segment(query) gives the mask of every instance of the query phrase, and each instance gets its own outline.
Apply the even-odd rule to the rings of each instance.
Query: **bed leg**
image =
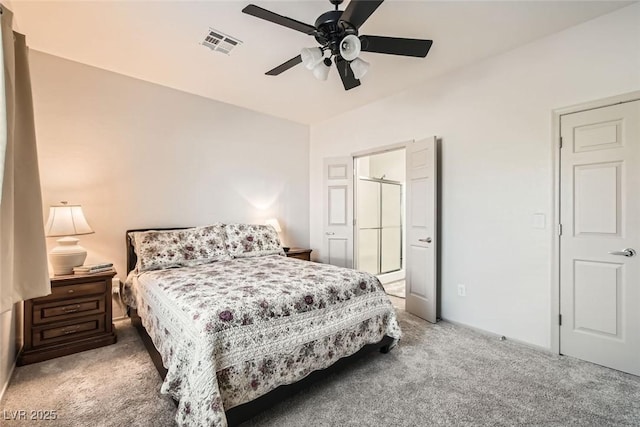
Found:
[[[384,354],[388,354],[391,349],[391,345],[389,344],[380,347],[380,352]]]

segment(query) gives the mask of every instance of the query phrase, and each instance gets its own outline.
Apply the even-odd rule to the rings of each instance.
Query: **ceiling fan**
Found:
[[[324,13],[318,17],[314,26],[275,13],[252,4],[245,7],[242,12],[315,37],[321,47],[303,48],[301,54],[268,71],[266,75],[275,76],[301,63],[308,69],[313,71],[314,77],[326,81],[333,57],[345,89],[349,90],[360,85],[360,79],[367,71],[370,64],[358,57],[361,51],[425,58],[432,44],[432,40],[414,39],[365,35],[359,35],[358,30],[380,5],[384,0],[351,0],[343,12],[337,8],[344,0],[329,0],[336,8]],[[330,52],[327,58],[325,52]]]

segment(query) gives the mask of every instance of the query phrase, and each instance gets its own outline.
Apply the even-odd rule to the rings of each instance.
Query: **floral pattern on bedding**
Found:
[[[226,249],[225,233],[223,224],[215,224],[215,225],[178,230],[166,230],[138,232],[131,232],[138,259],[137,268],[140,272],[176,267],[193,266],[223,260],[229,260],[230,256]]]
[[[169,369],[161,390],[180,401],[176,419],[181,426],[226,426],[224,411],[254,399],[281,385],[296,382],[315,370],[326,368],[339,359],[354,353],[366,344],[378,342],[386,335],[399,340],[401,334],[393,308],[378,279],[368,273],[278,256],[267,256],[258,258],[244,258],[187,268],[152,271],[128,279],[127,288],[133,286],[135,302],[144,324]]]
[[[284,255],[277,231],[271,225],[239,224],[225,224],[227,248],[231,256],[238,258],[245,257],[255,257],[276,254]]]
[[[198,227],[183,230],[183,238],[182,251],[184,260],[180,266],[194,266],[207,263],[224,260],[228,260],[231,258],[226,249],[226,243],[225,228],[224,224],[214,224],[214,225]]]

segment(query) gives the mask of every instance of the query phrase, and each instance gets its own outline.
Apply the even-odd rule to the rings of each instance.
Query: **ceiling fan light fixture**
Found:
[[[332,62],[329,58],[325,58],[325,59],[314,67],[312,71],[315,78],[322,81],[326,81],[329,73]]]
[[[361,40],[355,35],[351,34],[344,37],[340,43],[340,54],[346,61],[351,61],[357,58],[361,51]]]
[[[359,80],[367,73],[370,66],[368,62],[363,60],[359,58],[357,58],[350,62],[350,66],[355,78]]]
[[[337,8],[344,0],[328,0],[335,6],[335,10],[331,10],[320,15],[312,25],[278,14],[253,4],[247,5],[241,12],[255,17],[314,37],[321,47],[303,48],[301,53],[265,73],[270,76],[276,76],[302,63],[308,69],[312,71],[317,78],[324,79],[326,70],[321,64],[325,51],[329,51],[329,58],[333,58],[345,90],[350,90],[360,85],[359,78],[365,75],[369,67],[367,62],[357,60],[361,51],[418,58],[426,57],[433,43],[433,40],[383,36],[359,35],[360,28],[385,0],[350,0],[344,11]]]
[[[321,48],[317,47],[313,47],[311,48],[303,48],[301,51],[301,57],[303,65],[309,70],[313,70],[316,66],[322,62],[323,56],[323,52]]]

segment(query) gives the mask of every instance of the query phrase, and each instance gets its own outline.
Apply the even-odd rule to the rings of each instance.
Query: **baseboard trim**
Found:
[[[0,401],[3,401],[2,400],[10,382],[12,378],[17,362],[17,358],[15,359],[13,363],[11,368],[9,371],[6,382],[3,385],[1,390],[0,391]]]
[[[472,330],[479,333],[483,335],[494,337],[498,339],[503,336],[499,334],[480,328],[461,322],[456,321],[445,318],[439,319],[457,326]],[[551,348],[549,348],[537,345],[524,341],[518,339],[505,336],[506,340],[514,342],[525,346],[529,348],[549,354],[558,355],[553,352]]]

